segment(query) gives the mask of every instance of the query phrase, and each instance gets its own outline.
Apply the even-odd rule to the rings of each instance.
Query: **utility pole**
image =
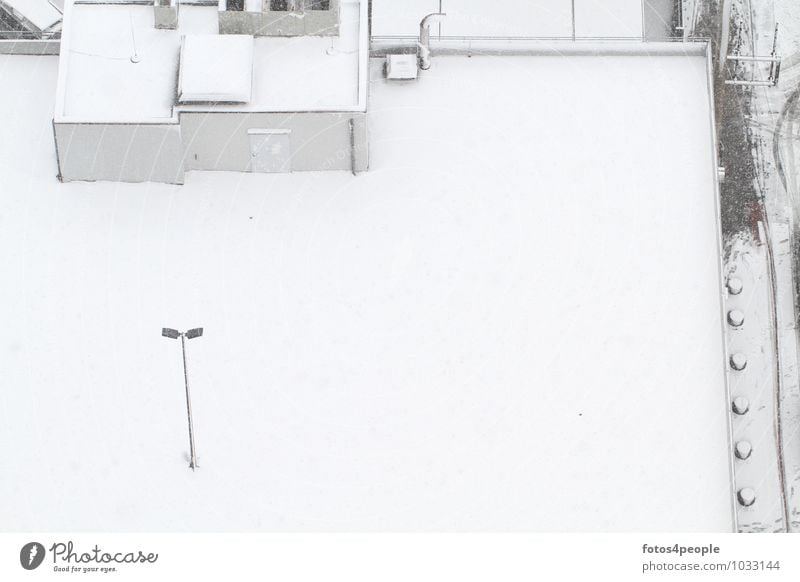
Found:
[[[185,340],[203,336],[203,328],[194,328],[184,333],[174,329],[168,328],[162,328],[162,336],[172,339],[176,339],[180,338],[181,342],[184,375],[188,425],[190,449],[190,462],[189,467],[194,471],[197,466],[191,405],[188,375]]]

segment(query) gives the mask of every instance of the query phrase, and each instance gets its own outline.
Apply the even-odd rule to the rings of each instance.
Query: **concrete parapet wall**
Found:
[[[60,50],[60,40],[0,40],[0,54],[33,55],[58,55]]]
[[[287,129],[291,131],[291,171],[353,170],[362,172],[368,168],[368,142],[366,114],[362,112],[330,113],[198,113],[182,112],[181,123],[186,170],[218,170],[244,172],[250,171],[250,147],[248,129]],[[350,119],[353,120],[353,145],[351,145]]]
[[[147,182],[183,183],[183,152],[179,126],[175,124],[106,124],[54,123],[54,129],[60,176],[63,181],[85,180],[89,181],[102,180],[132,182]]]

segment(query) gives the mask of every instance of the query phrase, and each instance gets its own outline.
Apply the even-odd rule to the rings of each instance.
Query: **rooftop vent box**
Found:
[[[248,103],[251,97],[253,58],[253,37],[248,35],[229,35],[196,34],[183,36],[180,59],[178,103],[211,103],[215,102],[236,103]]]
[[[154,24],[156,29],[167,29],[172,30],[177,29],[178,21],[178,0],[154,0]]]
[[[389,54],[386,58],[385,70],[387,79],[392,80],[415,80],[418,76],[418,63],[416,54]]]

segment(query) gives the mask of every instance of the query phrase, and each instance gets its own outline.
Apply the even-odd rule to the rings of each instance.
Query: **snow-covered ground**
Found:
[[[732,30],[741,25],[743,54],[769,55],[774,48],[782,60],[777,87],[758,87],[750,93],[740,93],[741,109],[748,112],[747,131],[754,145],[753,154],[757,170],[756,182],[762,195],[771,233],[770,243],[774,274],[774,301],[777,349],[775,370],[779,383],[773,386],[773,397],[779,404],[780,426],[773,429],[773,439],[780,444],[780,451],[775,452],[775,464],[782,463],[783,472],[779,479],[765,471],[765,487],[780,486],[784,492],[783,507],[774,503],[782,513],[780,524],[789,521],[789,531],[800,531],[800,441],[800,389],[797,372],[797,340],[796,290],[797,267],[796,246],[798,218],[800,214],[798,199],[800,180],[797,170],[800,158],[797,129],[798,123],[797,96],[800,80],[800,6],[792,0],[774,0],[770,2],[732,1]],[[739,73],[740,77],[766,80],[770,69],[761,64]],[[760,522],[780,523],[769,515],[762,513],[757,516]],[[763,526],[758,522],[749,524],[739,515],[739,522],[755,529]],[[740,471],[735,478],[740,481]]]
[[[341,172],[280,175],[189,173],[185,185],[57,182],[51,123],[57,59],[2,56],[0,114],[5,138],[0,141],[0,259],[4,283],[0,288],[0,528],[7,530],[731,530],[731,516],[716,222],[705,59],[697,57],[440,57],[416,84],[386,85],[375,62],[371,101],[372,169],[356,177]],[[200,469],[190,472],[179,342],[159,337],[161,327],[205,327],[205,336],[187,343]]]
[[[509,0],[499,3],[482,0],[383,0],[373,0],[373,36],[414,36],[418,35],[420,20],[427,14],[442,11],[448,15],[440,25],[435,25],[433,33],[448,36],[507,36],[568,38],[572,36],[572,0]],[[575,32],[578,37],[638,38],[642,36],[642,0],[574,0],[575,14]]]

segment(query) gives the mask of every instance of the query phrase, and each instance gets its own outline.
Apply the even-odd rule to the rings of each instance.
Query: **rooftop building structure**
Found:
[[[279,11],[277,2],[231,11],[231,5],[186,5],[158,0],[156,4],[80,3],[66,5],[54,121],[60,179],[182,183],[186,170],[268,171],[345,170],[356,172],[368,168],[366,114],[368,41],[367,4],[360,0],[286,5],[296,10]],[[232,26],[225,15],[251,13],[263,14],[267,24],[248,29]],[[309,32],[276,28],[276,22],[318,22]],[[327,7],[325,17],[315,17],[321,6]]]

